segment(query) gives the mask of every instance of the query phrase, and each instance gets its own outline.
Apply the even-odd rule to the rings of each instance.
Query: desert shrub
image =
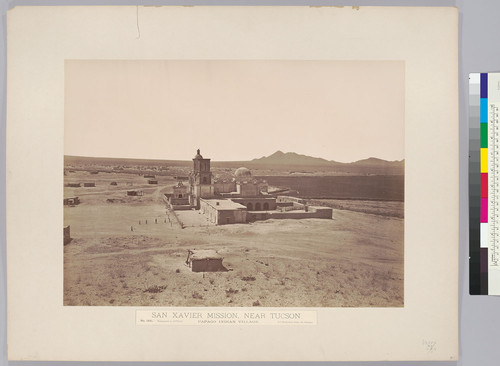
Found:
[[[167,286],[165,285],[160,286],[156,285],[153,285],[148,287],[142,292],[155,293],[159,293],[165,290]]]
[[[236,289],[228,288],[230,289],[226,290],[226,296],[228,297],[232,295],[232,294],[236,294],[240,291]]]
[[[243,281],[254,281],[257,279],[253,276],[245,276],[241,278]]]
[[[192,293],[192,298],[197,299],[201,299],[199,300],[203,299],[203,296],[196,291]]]
[[[252,305],[255,306],[260,306],[260,304],[259,300],[255,301],[254,301]]]
[[[176,269],[175,273],[176,271],[176,273],[180,273],[180,269]]]

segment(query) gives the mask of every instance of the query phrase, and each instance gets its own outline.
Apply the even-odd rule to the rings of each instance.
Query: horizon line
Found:
[[[155,158],[142,158],[120,157],[99,156],[79,155],[64,154],[64,157],[86,158],[109,159],[118,159],[141,160],[150,160],[169,161],[188,162],[194,159],[177,159]],[[291,153],[316,159],[323,159],[328,163],[332,163],[349,164],[354,163],[365,160],[372,159],[376,159],[392,163],[405,161],[405,159],[393,160],[388,160],[372,156],[369,157],[347,162],[343,162],[335,160],[329,160],[324,158],[318,157],[313,157],[308,155],[300,154],[293,152],[287,152],[283,154]],[[213,162],[227,163],[246,162],[252,163],[254,160],[258,160],[262,158],[266,158],[274,154],[273,154],[259,158],[254,158],[250,160],[215,160],[208,158]],[[281,150],[277,150],[277,152]]]

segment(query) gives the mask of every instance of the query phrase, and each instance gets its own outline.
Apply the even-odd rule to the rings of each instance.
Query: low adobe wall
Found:
[[[268,213],[270,212],[266,211],[260,211],[254,212],[248,211],[247,214],[247,222],[261,221],[266,220],[270,218]]]
[[[276,201],[278,204],[295,203],[302,204],[306,204],[306,200],[301,198],[290,196],[277,196]]]
[[[291,211],[285,212],[276,211],[258,212],[247,212],[247,222],[260,221],[270,219],[304,219],[311,218],[332,219],[332,209],[327,207],[308,206],[308,211]]]
[[[276,219],[292,219],[313,218],[317,218],[332,219],[332,209],[323,207],[309,206],[308,211],[294,212],[269,212],[269,218]]]
[[[170,207],[174,210],[178,211],[183,210],[190,210],[195,207],[188,204],[186,205],[180,205],[170,204]]]

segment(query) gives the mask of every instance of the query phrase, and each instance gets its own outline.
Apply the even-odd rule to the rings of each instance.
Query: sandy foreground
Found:
[[[315,307],[400,307],[404,305],[404,244],[404,220],[396,217],[337,209],[333,209],[333,219],[271,220],[252,223],[220,226],[205,225],[201,215],[194,211],[181,214],[190,216],[193,224],[182,229],[171,212],[167,211],[160,199],[162,187],[144,187],[146,194],[142,197],[126,197],[124,188],[116,187],[114,192],[88,188],[64,194],[78,193],[83,204],[64,208],[65,225],[70,225],[72,241],[64,247],[64,305],[91,306],[160,306]],[[185,264],[188,249],[216,249],[224,258],[223,264],[228,271],[207,273],[193,273]]]

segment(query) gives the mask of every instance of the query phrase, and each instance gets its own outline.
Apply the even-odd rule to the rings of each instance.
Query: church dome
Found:
[[[239,167],[235,172],[235,177],[250,177],[251,175],[251,171],[248,169],[244,167]]]

